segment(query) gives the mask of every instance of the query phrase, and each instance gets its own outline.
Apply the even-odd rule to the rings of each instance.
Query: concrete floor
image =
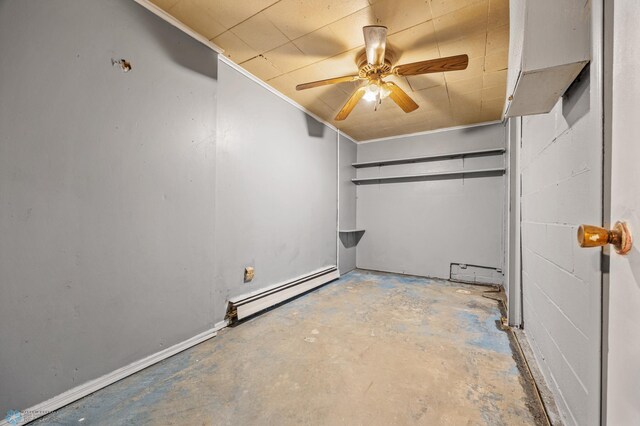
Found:
[[[500,329],[498,303],[482,296],[486,288],[423,278],[354,270],[334,283],[222,332],[216,337],[76,402],[40,420],[36,424],[88,425],[153,424],[205,425],[302,424],[394,425],[407,424],[449,425],[502,425],[543,424],[539,406],[513,355],[508,334]]]

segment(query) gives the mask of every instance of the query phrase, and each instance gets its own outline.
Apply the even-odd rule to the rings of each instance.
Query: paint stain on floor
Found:
[[[524,378],[513,355],[508,334],[499,327],[500,313],[497,301],[482,297],[487,288],[424,278],[356,270],[322,288],[240,324],[222,331],[218,336],[99,391],[37,421],[37,425],[265,425],[388,425],[411,424],[440,425],[542,425],[540,407],[531,396],[530,384]]]

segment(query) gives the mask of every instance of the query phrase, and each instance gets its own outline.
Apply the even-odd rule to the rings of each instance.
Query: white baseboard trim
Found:
[[[226,327],[229,323],[225,320],[218,323],[212,328],[184,341],[137,361],[116,370],[112,372],[78,386],[52,398],[27,409],[22,410],[24,420],[16,425],[22,425],[48,414],[131,375],[174,355],[209,339],[216,336],[218,331]],[[14,426],[4,418],[0,422],[0,426]]]

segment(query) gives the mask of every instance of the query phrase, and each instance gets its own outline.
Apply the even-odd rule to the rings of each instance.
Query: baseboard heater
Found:
[[[277,284],[243,295],[231,298],[229,301],[227,312],[227,319],[231,322],[237,321],[264,310],[334,280],[339,278],[339,273],[336,266],[331,266],[321,270],[315,271],[307,275],[282,283]]]

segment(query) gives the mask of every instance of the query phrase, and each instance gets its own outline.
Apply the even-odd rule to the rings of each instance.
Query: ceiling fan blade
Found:
[[[359,80],[361,78],[357,75],[349,75],[351,76],[346,76],[333,78],[311,82],[297,85],[296,88],[298,91],[316,87],[327,85],[335,84],[345,82],[350,82]]]
[[[381,26],[363,26],[363,32],[365,43],[367,62],[372,65],[376,66],[380,66],[384,64],[386,45],[387,27]]]
[[[347,117],[356,105],[365,94],[366,86],[364,86],[357,89],[351,96],[347,101],[343,107],[336,116],[335,119],[337,121],[341,121],[347,118]]]
[[[397,66],[393,68],[392,73],[402,76],[407,76],[431,73],[453,71],[466,69],[468,65],[468,56],[464,54],[460,55],[435,59],[411,63]]]
[[[419,106],[410,98],[408,94],[393,82],[385,82],[384,87],[391,91],[390,92],[389,96],[404,112],[408,113],[416,110]]]

